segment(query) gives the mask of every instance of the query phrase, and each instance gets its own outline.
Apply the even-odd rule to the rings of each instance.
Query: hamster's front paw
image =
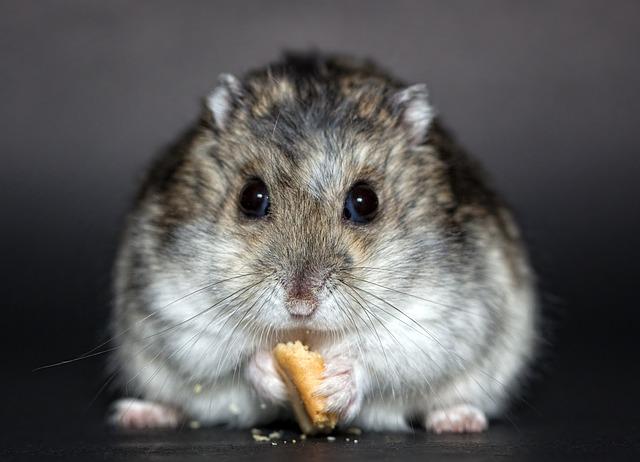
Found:
[[[325,356],[325,369],[323,382],[316,391],[317,395],[326,397],[326,401],[327,411],[338,414],[343,421],[347,422],[351,420],[359,413],[362,403],[363,395],[360,383],[358,383],[358,370],[353,360],[347,357],[337,356]]]
[[[486,430],[488,426],[487,420],[485,414],[479,409],[470,405],[458,405],[444,409],[433,411],[428,414],[426,420],[426,426],[427,430],[432,431],[438,434],[443,433],[477,433]]]
[[[175,408],[149,401],[128,398],[118,400],[113,403],[110,414],[108,419],[110,423],[118,427],[126,429],[147,429],[176,428],[183,419],[182,413]]]
[[[272,353],[267,351],[258,351],[248,362],[246,370],[246,377],[260,396],[274,404],[282,403],[287,400],[287,390],[285,385],[277,371]]]

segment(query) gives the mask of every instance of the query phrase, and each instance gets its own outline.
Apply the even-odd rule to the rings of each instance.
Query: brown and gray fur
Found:
[[[370,429],[407,429],[409,420],[418,417],[427,428],[436,431],[478,431],[486,428],[487,417],[499,416],[520,382],[535,344],[535,295],[531,270],[516,226],[502,200],[487,185],[475,162],[462,151],[434,116],[423,85],[406,86],[371,63],[343,57],[296,54],[238,79],[225,75],[206,102],[198,123],[153,164],[130,215],[116,266],[113,332],[117,347],[112,363],[126,392],[135,399],[120,400],[114,407],[113,420],[124,426],[175,426],[183,419],[245,427],[265,423],[289,413],[288,399],[268,353],[277,342],[300,339],[324,355],[328,366],[323,393],[330,408],[341,415],[342,423]],[[379,211],[371,223],[359,226],[342,218],[345,195],[360,180],[372,185],[379,198]],[[249,220],[239,211],[238,196],[249,178],[260,178],[269,189],[270,211],[265,219]],[[292,286],[305,286],[318,305],[309,316],[291,315]]]

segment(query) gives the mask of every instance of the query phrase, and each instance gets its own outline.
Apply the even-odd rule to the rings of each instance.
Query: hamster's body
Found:
[[[267,423],[289,413],[285,389],[274,368],[269,351],[280,341],[302,340],[325,357],[328,372],[321,391],[345,424],[380,430],[403,430],[417,417],[433,431],[478,431],[486,428],[486,417],[499,416],[518,384],[535,344],[535,292],[527,258],[511,215],[485,183],[475,166],[434,120],[423,85],[405,86],[369,63],[316,56],[293,56],[239,80],[226,75],[208,99],[201,121],[153,166],[128,222],[116,267],[113,331],[116,348],[112,364],[129,398],[116,402],[112,419],[121,425],[139,427],[176,426],[182,419],[244,427]]]

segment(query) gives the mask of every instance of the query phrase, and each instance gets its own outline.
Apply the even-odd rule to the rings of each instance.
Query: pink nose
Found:
[[[295,316],[309,316],[315,311],[318,306],[317,289],[309,279],[301,278],[295,278],[287,290],[286,299],[286,306],[288,311]]]

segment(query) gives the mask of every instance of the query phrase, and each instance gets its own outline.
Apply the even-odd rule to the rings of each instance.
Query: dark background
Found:
[[[636,237],[640,231],[639,183],[640,65],[640,2],[627,1],[504,2],[349,1],[321,2],[272,1],[186,2],[73,2],[1,1],[0,6],[0,259],[2,375],[2,457],[134,457],[191,454],[223,458],[245,454],[265,457],[245,433],[213,431],[150,436],[112,435],[100,423],[107,401],[104,392],[92,401],[104,379],[100,358],[33,373],[35,367],[77,355],[97,345],[104,334],[110,298],[110,270],[120,227],[138,181],[151,157],[197,116],[200,98],[212,89],[220,72],[241,73],[278,57],[284,48],[347,52],[372,57],[408,82],[426,82],[439,113],[463,143],[482,162],[515,209],[527,237],[541,283],[547,343],[523,402],[517,402],[510,421],[496,424],[488,435],[468,437],[388,436],[386,446],[372,441],[359,452],[344,447],[338,455],[380,457],[405,450],[419,457],[489,455],[565,458],[638,454],[640,422],[637,332],[640,318],[636,292],[640,254]],[[336,454],[317,441],[290,453],[312,458],[336,458]]]

